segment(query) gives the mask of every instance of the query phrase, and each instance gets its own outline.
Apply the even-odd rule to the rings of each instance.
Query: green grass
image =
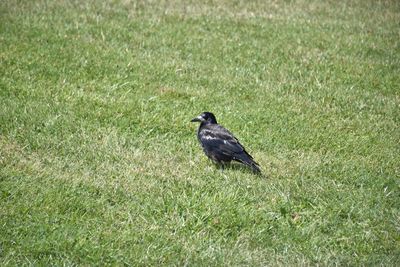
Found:
[[[399,266],[400,262],[400,4],[396,1],[353,0],[349,1],[148,1],[23,1],[12,0],[0,2],[0,266],[43,265],[188,265],[193,266],[338,265]],[[257,176],[244,169],[234,167],[220,172],[204,156],[195,136],[197,125],[188,122],[202,111],[213,111],[220,122],[236,135],[260,164],[266,177]]]

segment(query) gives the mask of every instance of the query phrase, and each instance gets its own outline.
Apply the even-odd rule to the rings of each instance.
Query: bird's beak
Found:
[[[200,116],[197,117],[192,119],[191,122],[198,122],[202,121],[203,118]]]

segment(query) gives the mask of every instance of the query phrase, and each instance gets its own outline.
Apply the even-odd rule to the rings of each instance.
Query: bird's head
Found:
[[[204,112],[195,118],[190,121],[193,122],[200,122],[204,123],[206,122],[216,124],[217,122],[217,121],[213,113],[208,112]]]

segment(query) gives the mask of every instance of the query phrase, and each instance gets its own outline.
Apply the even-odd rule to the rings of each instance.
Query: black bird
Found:
[[[233,160],[251,167],[254,172],[259,173],[261,172],[258,164],[254,161],[252,156],[248,153],[235,137],[225,128],[218,124],[214,114],[208,112],[204,112],[197,117],[191,120],[191,122],[201,122],[197,134],[198,139],[201,144],[205,154],[214,162],[223,166],[224,168],[224,164],[228,163]]]

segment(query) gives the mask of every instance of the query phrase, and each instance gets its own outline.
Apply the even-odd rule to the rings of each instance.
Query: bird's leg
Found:
[[[224,163],[221,162],[220,164],[221,168],[221,171],[224,171],[225,167]]]
[[[213,162],[217,169],[221,170],[222,171],[224,170],[224,166],[223,162],[217,161],[218,160],[213,160]]]

